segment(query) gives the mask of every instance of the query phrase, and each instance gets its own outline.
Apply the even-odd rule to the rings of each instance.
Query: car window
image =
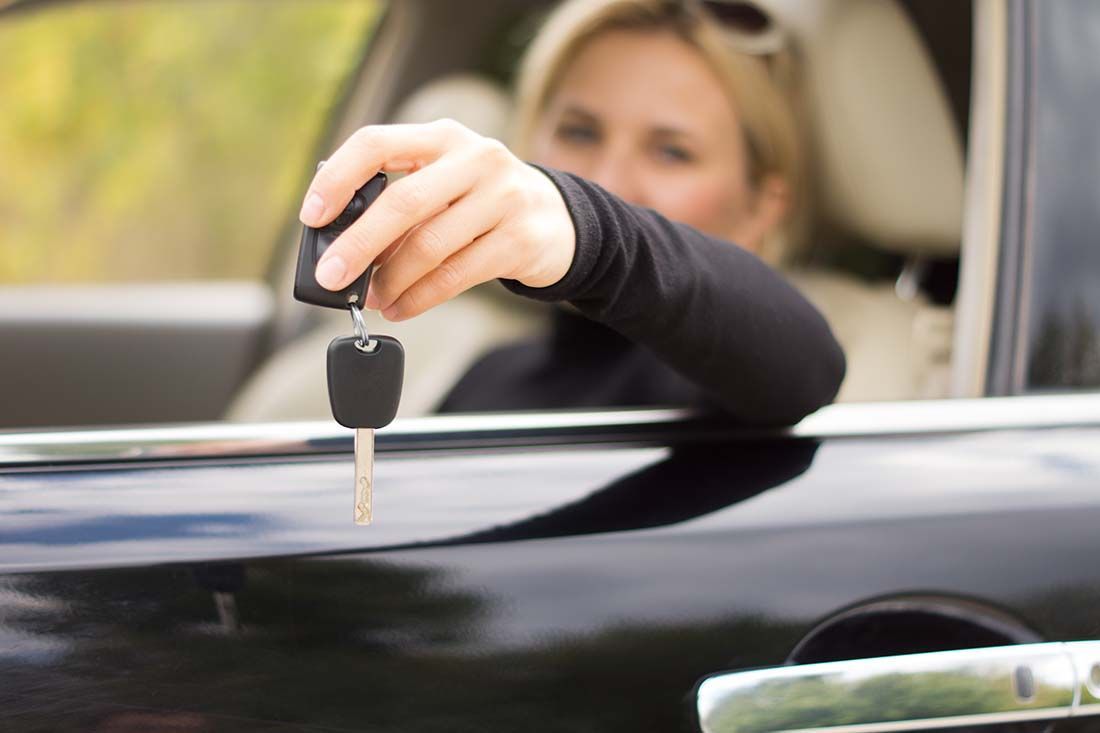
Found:
[[[297,212],[309,171],[351,130],[366,123],[454,118],[493,138],[513,125],[514,102],[504,85],[552,0],[517,9],[506,2],[394,4],[374,50],[383,63],[360,64],[381,14],[379,3],[240,0],[213,3],[104,1],[27,3],[28,11],[0,14],[0,44],[9,63],[0,68],[0,157],[15,174],[0,178],[0,209],[7,225],[0,234],[0,284],[260,278],[273,259],[291,260],[298,244]],[[865,401],[940,397],[948,393],[965,142],[940,93],[941,74],[926,62],[919,29],[898,7],[885,19],[909,53],[891,52],[891,68],[905,66],[923,81],[898,100],[892,76],[864,94],[866,111],[891,107],[886,119],[867,114],[863,129],[910,129],[889,121],[918,113],[932,155],[894,155],[918,148],[901,132],[874,151],[834,149],[832,168],[813,185],[827,191],[838,177],[863,181],[859,207],[846,207],[842,196],[829,204],[836,211],[806,224],[820,267],[784,273],[826,315],[847,355],[847,373],[838,400]],[[55,315],[56,289],[12,288],[7,302],[34,302],[0,325],[0,336],[26,357],[6,368],[17,377],[56,362],[56,345],[74,337],[92,339],[97,363],[33,391],[10,378],[8,391],[32,395],[17,425],[70,424],[226,419],[249,422],[329,418],[323,354],[331,339],[352,333],[347,312],[319,312],[291,302],[289,278],[274,278],[260,297],[219,300],[202,291],[170,292],[151,305],[146,290],[120,298],[124,285],[87,289],[103,302],[76,334],[65,312]],[[622,344],[618,335],[580,331],[590,325],[573,311],[523,299],[492,283],[410,321],[392,324],[368,312],[368,331],[398,337],[407,351],[401,417],[497,408],[445,402],[467,377],[498,358],[539,354],[561,321],[588,343]],[[682,403],[682,380],[665,379],[676,393],[603,396],[673,367],[642,349],[624,349],[636,363],[630,380],[577,378],[597,396],[587,399],[572,387],[536,405],[541,409]],[[812,47],[824,55],[804,70],[832,68],[821,49],[833,49],[831,20],[806,29],[791,19],[793,57]],[[861,51],[852,67],[835,73],[857,89],[882,50],[878,40],[857,32]],[[188,409],[155,401],[160,394],[180,394],[176,363],[186,363],[192,392],[205,398],[180,397]],[[969,59],[939,50],[932,49],[957,76],[968,77]],[[897,176],[915,158],[936,161],[927,175]],[[848,160],[878,160],[865,175],[845,176]],[[486,395],[506,393],[494,372],[481,370]],[[167,333],[179,353],[166,355],[149,343]],[[869,196],[895,179],[918,181],[917,188],[889,186],[892,195]],[[842,267],[849,250],[878,265]],[[912,207],[927,188],[941,193],[931,205]],[[116,389],[140,379],[152,385],[146,392]],[[804,120],[837,118],[825,107]],[[80,399],[65,399],[55,386],[60,381]],[[836,84],[832,77],[811,78],[822,89]],[[130,323],[145,313],[156,328]],[[88,407],[92,394],[112,403]],[[227,341],[239,352],[226,364]],[[863,133],[846,131],[845,139],[864,140]],[[770,59],[780,79],[785,65]],[[598,363],[589,374],[608,372]]]
[[[1100,147],[1097,143],[1096,123],[1100,107],[1100,6],[1090,0],[1035,4],[1036,48],[1033,93],[1033,204],[1029,224],[1025,289],[1027,317],[1026,391],[1074,388],[1100,389],[1100,243]]]
[[[317,154],[316,147],[362,56],[380,12],[380,3],[347,0],[180,2],[46,3],[4,16],[0,23],[0,89],[0,159],[4,162],[0,185],[0,284],[261,278],[269,265],[273,247]]]

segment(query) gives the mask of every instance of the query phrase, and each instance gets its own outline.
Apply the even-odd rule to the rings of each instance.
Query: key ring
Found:
[[[377,347],[377,342],[370,339],[363,316],[354,299],[349,304],[355,331],[358,338],[354,345],[359,350],[366,353],[372,352]]]

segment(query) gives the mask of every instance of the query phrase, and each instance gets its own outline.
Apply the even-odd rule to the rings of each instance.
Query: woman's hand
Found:
[[[500,277],[514,279],[534,288],[555,284],[570,269],[575,249],[575,231],[563,199],[554,184],[538,170],[519,160],[500,142],[480,136],[452,120],[444,120],[428,124],[367,126],[354,133],[316,173],[299,214],[302,222],[315,228],[331,222],[350,200],[354,192],[379,171],[409,173],[391,184],[355,223],[339,237],[320,259],[315,274],[320,285],[337,291],[355,279],[374,261],[377,266],[364,304],[391,320],[403,320],[420,314],[479,283]]]

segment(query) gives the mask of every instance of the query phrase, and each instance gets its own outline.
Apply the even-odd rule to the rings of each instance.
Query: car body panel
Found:
[[[692,730],[688,701],[699,677],[727,669],[779,663],[819,621],[856,603],[915,596],[958,599],[1009,612],[1045,640],[1086,639],[1097,634],[1090,601],[1100,593],[1100,569],[1088,561],[1100,515],[1100,424],[1076,427],[814,439],[796,436],[699,441],[498,448],[484,453],[425,449],[379,454],[375,526],[361,528],[351,522],[351,461],[347,455],[274,463],[244,459],[221,464],[13,470],[0,475],[0,649],[0,729],[24,731],[105,726],[137,709],[169,721],[185,714],[210,729],[513,730],[523,725],[541,730]]]

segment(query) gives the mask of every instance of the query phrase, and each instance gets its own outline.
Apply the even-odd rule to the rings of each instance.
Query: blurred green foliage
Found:
[[[312,173],[320,139],[373,30],[380,3],[369,0],[253,0],[120,2],[116,0],[60,4],[0,21],[0,283],[261,278],[282,227],[296,214],[303,188]]]

